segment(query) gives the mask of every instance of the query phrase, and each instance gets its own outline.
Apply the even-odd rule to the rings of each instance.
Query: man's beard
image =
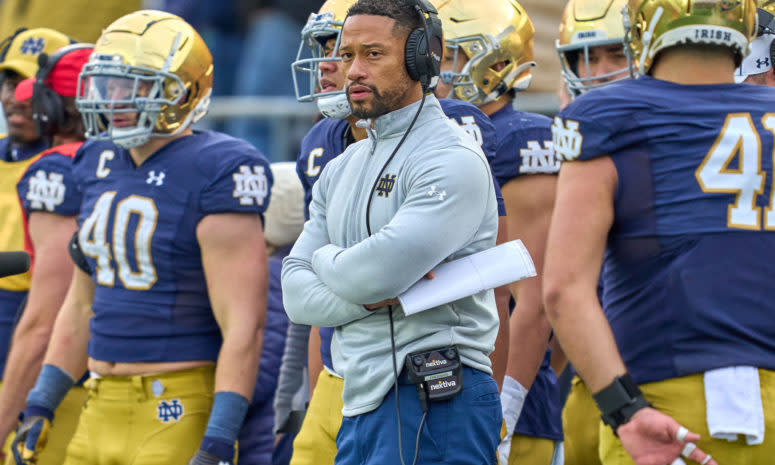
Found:
[[[351,85],[355,84],[367,87],[371,90],[373,97],[369,107],[367,102],[353,102],[350,98],[349,87],[348,85],[347,94],[352,110],[352,115],[360,119],[373,119],[398,109],[411,85],[407,82],[405,86],[398,85],[384,91],[383,93],[379,92],[375,86],[362,83],[352,83]]]

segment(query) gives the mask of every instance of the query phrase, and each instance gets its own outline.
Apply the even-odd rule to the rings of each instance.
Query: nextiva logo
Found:
[[[447,366],[449,362],[446,360],[433,360],[425,363],[425,367],[428,368],[433,368],[441,366]]]
[[[453,388],[457,385],[456,381],[452,380],[453,381],[442,381],[434,384],[430,384],[430,390],[432,391],[449,388]]]

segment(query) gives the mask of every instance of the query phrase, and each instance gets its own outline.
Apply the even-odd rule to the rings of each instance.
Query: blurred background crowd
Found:
[[[215,70],[213,89],[214,98],[208,115],[200,124],[250,141],[272,161],[292,161],[298,156],[299,143],[313,123],[318,110],[313,103],[301,104],[295,100],[290,65],[297,56],[301,39],[300,32],[309,15],[319,9],[321,0],[0,0],[0,37],[10,36],[19,25],[53,28],[83,42],[93,43],[98,38],[103,27],[122,15],[144,8],[164,10],[181,16],[199,31],[212,52]],[[528,10],[535,27],[535,61],[541,64],[531,72],[534,77],[529,91],[520,93],[515,106],[522,110],[553,115],[560,108],[556,93],[561,81],[560,65],[555,47],[557,28],[565,4],[565,0],[524,0],[520,3]],[[4,132],[5,124],[0,114],[0,132]]]

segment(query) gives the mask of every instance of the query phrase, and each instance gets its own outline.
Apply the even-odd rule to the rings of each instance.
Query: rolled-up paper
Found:
[[[481,252],[439,265],[434,270],[434,279],[423,278],[398,297],[404,312],[407,316],[490,289],[531,277],[536,276],[536,270],[530,255],[521,240],[514,240]]]

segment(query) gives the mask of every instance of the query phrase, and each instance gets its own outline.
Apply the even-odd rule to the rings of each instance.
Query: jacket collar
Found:
[[[403,135],[413,120],[421,102],[419,99],[418,101],[394,111],[378,117],[374,122],[374,130],[368,129],[369,137],[374,137],[380,139],[384,139]],[[425,97],[425,102],[415,125],[415,128],[425,121],[444,116],[443,110],[435,96],[430,94]],[[362,127],[366,126],[361,120],[359,126]],[[371,124],[368,124],[369,129]]]

